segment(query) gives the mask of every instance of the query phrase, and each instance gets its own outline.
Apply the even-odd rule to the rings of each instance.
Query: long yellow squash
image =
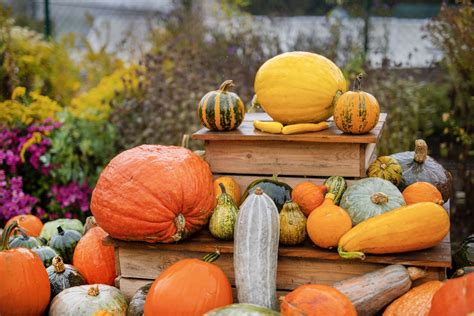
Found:
[[[406,252],[429,248],[439,243],[446,235],[449,231],[450,222],[448,212],[441,206],[431,202],[422,202],[398,208],[368,219],[357,225],[341,237],[338,246],[338,251],[341,257],[349,259],[353,259],[357,258],[364,259],[365,257],[364,253],[378,254]]]

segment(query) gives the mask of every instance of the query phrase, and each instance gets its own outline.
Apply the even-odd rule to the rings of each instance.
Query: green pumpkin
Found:
[[[365,220],[374,216],[379,215],[388,211],[405,205],[404,199],[401,193],[395,185],[386,180],[378,178],[365,178],[356,182],[346,190],[341,199],[340,206],[347,211],[351,218],[354,225],[356,225]]]
[[[57,234],[57,227],[60,226],[65,230],[67,229],[70,230],[74,230],[82,234],[84,228],[82,222],[77,219],[73,219],[62,218],[51,221],[45,223],[40,234],[40,236],[48,241],[52,238],[53,235]]]
[[[18,230],[19,233],[16,237],[10,238],[9,243],[9,248],[17,248],[21,247],[30,249],[35,247],[39,247],[43,245],[42,244],[41,242],[38,238],[34,237],[31,237],[25,234],[22,230]]]
[[[243,303],[238,304],[233,304],[222,307],[217,308],[210,311],[203,315],[207,316],[275,316],[280,315],[280,313],[264,307],[258,305]]]
[[[245,105],[237,94],[228,91],[229,88],[233,86],[232,80],[226,80],[220,87],[218,90],[209,92],[200,100],[198,107],[198,116],[204,126],[212,130],[223,131],[235,130],[242,122],[245,114]]]
[[[127,310],[127,316],[143,316],[144,314],[144,306],[146,299],[147,294],[148,294],[150,288],[153,283],[148,283],[137,290],[131,299]]]
[[[58,253],[63,259],[65,263],[71,263],[73,258],[74,250],[79,240],[81,239],[82,235],[78,232],[74,230],[64,230],[60,225],[57,228],[58,233],[52,237],[48,245],[52,248],[58,252]]]
[[[340,176],[332,176],[325,180],[324,185],[325,185],[327,189],[327,193],[332,193],[334,196],[334,203],[338,206],[343,195],[347,188],[347,184],[344,178]]]
[[[37,247],[30,249],[34,252],[39,256],[43,263],[46,269],[47,268],[51,265],[53,258],[57,256],[58,255],[56,251],[50,247],[48,246],[39,246],[41,247]]]
[[[216,207],[214,209],[209,222],[209,229],[212,235],[217,238],[225,240],[233,240],[235,222],[236,222],[239,209],[235,204],[231,196],[226,192],[225,187],[222,183],[219,183],[222,192],[219,197],[217,203]]]
[[[81,285],[85,285],[87,283],[83,277],[73,265],[65,264],[60,256],[56,256],[53,260],[51,266],[47,268],[48,277],[50,282],[51,288],[51,300],[58,294],[62,291],[68,288]]]
[[[291,199],[292,188],[288,184],[279,181],[275,175],[272,179],[258,179],[249,184],[241,198],[240,205],[242,205],[245,200],[250,194],[254,193],[256,188],[259,187],[271,198],[277,207],[278,211],[280,211],[285,203]]]
[[[453,269],[459,269],[468,266],[474,266],[474,234],[472,234],[465,238],[458,249],[454,252],[453,259]]]

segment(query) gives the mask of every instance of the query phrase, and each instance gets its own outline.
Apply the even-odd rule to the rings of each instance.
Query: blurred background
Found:
[[[474,135],[474,20],[471,2],[369,0],[357,1],[333,0],[96,0],[0,0],[0,225],[16,214],[33,213],[45,218],[72,217],[83,219],[89,214],[89,198],[100,171],[114,155],[125,149],[144,143],[180,144],[182,135],[196,131],[200,126],[195,110],[202,95],[217,88],[226,78],[236,82],[235,90],[250,107],[255,73],[263,62],[281,52],[296,50],[317,52],[333,60],[351,83],[358,73],[365,73],[362,89],[373,94],[389,117],[379,148],[379,156],[414,149],[414,140],[421,137],[427,141],[431,155],[453,173],[455,194],[451,198],[452,238],[456,243],[473,231]],[[193,142],[191,146],[196,149],[203,145]]]

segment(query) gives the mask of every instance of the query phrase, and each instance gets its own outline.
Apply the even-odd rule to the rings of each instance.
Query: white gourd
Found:
[[[270,197],[263,192],[261,188],[257,188],[254,193],[247,198],[241,206],[237,219],[234,235],[234,264],[237,293],[239,303],[246,303],[258,305],[278,311],[278,302],[276,294],[276,284],[279,237],[279,216],[277,208],[275,204]]]

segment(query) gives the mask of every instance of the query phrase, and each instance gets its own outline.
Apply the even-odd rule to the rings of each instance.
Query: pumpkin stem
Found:
[[[8,250],[9,248],[9,238],[10,236],[19,226],[17,221],[15,221],[7,227],[5,229],[3,232],[1,237],[0,250]]]
[[[184,134],[182,138],[181,146],[185,148],[189,149],[189,134]]]
[[[234,86],[236,85],[234,85],[232,80],[227,80],[225,81],[221,84],[221,85],[219,89],[220,92],[227,92],[229,88]]]
[[[257,187],[254,192],[254,194],[258,195],[262,195],[264,193],[262,189],[259,187]]]
[[[204,262],[211,263],[217,260],[220,256],[220,252],[217,248],[216,251],[208,254],[203,257],[202,259]]]
[[[59,235],[64,235],[64,231],[61,226],[57,226],[57,230]]]
[[[332,193],[326,193],[325,195],[325,199],[329,199],[333,201],[334,201],[335,197],[336,196]]]
[[[171,237],[174,241],[178,242],[180,240],[184,237],[185,227],[186,222],[185,219],[184,215],[181,213],[177,215],[175,219],[176,233]]]
[[[425,141],[421,139],[419,139],[415,141],[415,151],[414,160],[419,163],[424,163],[425,159],[426,161],[428,151],[428,147]]]
[[[407,268],[408,274],[409,276],[412,281],[425,277],[427,274],[427,272],[426,271],[419,268],[413,267],[409,267]]]
[[[277,182],[278,182],[278,174],[273,174],[271,180]]]
[[[356,91],[360,91],[361,89],[361,81],[363,77],[363,74],[361,73],[357,75],[355,80],[354,83],[354,90]]]
[[[345,259],[359,259],[364,260],[365,258],[365,254],[361,252],[347,252],[343,250],[342,246],[339,246],[338,249],[339,256]]]
[[[64,272],[65,268],[64,263],[61,257],[59,256],[57,256],[53,258],[52,263],[53,266],[55,271],[58,273],[60,273]]]
[[[98,285],[94,286],[93,286],[88,289],[88,295],[91,296],[98,296],[100,293],[98,286]]]
[[[222,192],[222,194],[226,194],[227,193],[225,187],[223,183],[219,183],[219,186]]]
[[[389,199],[387,195],[385,193],[381,192],[374,192],[371,197],[371,201],[375,204],[381,205],[379,204],[385,204],[387,203]]]

